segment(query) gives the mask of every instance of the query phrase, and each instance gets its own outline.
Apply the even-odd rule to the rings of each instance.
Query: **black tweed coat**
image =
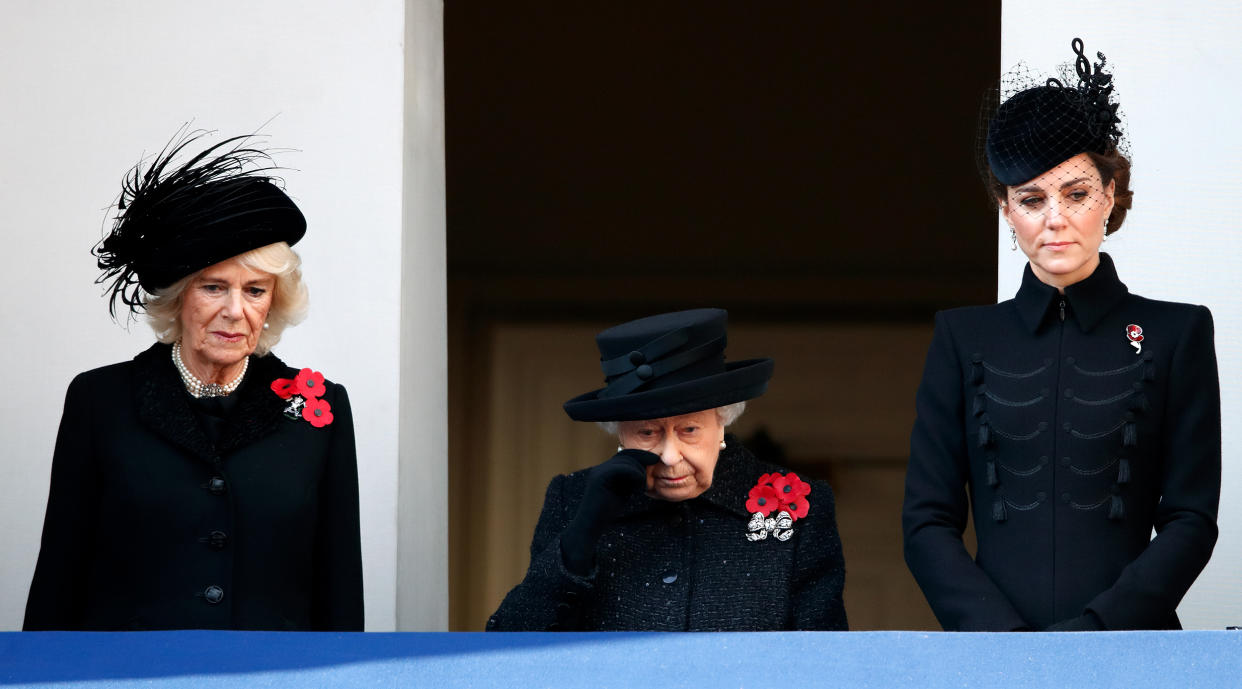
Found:
[[[1211,313],[1205,307],[1150,300],[1129,293],[1118,278],[1111,258],[1105,254],[1093,275],[1060,293],[1036,279],[1028,265],[1017,297],[996,305],[952,310],[937,314],[935,332],[917,398],[903,516],[906,560],[943,627],[950,630],[1042,629],[1056,622],[1093,612],[1108,629],[1180,629],[1174,609],[1209,559],[1216,540],[1221,461],[1220,402]],[[961,536],[972,509],[978,544],[977,558],[970,558]],[[1138,347],[1126,333],[1132,324],[1143,328]]]
[[[590,470],[559,476],[551,480],[531,546],[531,562],[525,579],[508,594],[487,624],[487,630],[618,630],[679,631],[846,630],[847,621],[842,598],[845,570],[831,490],[827,482],[811,481],[809,514],[795,523],[792,537],[783,543],[772,537],[752,543],[745,536],[750,515],[745,508],[748,493],[762,474],[786,470],[759,461],[730,436],[716,466],[712,486],[696,499],[671,503],[636,494],[627,502],[621,514],[599,540],[596,569],[586,578],[567,572],[562,561],[559,535],[573,516],[582,497]]]
[[[56,444],[42,544],[28,599],[24,627],[28,630],[132,630],[181,628],[301,630],[362,630],[363,610],[356,459],[350,406],[344,387],[327,382],[324,398],[331,405],[334,421],[322,428],[284,418],[285,402],[270,390],[270,382],[297,374],[273,355],[252,358],[234,410],[223,422],[218,444],[210,441],[170,359],[170,347],[158,343],[132,360],[80,374],[70,384]]]

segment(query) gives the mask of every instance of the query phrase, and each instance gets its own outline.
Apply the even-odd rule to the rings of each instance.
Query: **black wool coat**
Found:
[[[28,599],[25,630],[265,629],[272,630],[362,630],[363,610],[356,459],[350,405],[344,387],[327,382],[324,398],[331,406],[334,422],[321,428],[283,416],[286,403],[269,388],[273,380],[298,374],[274,356],[252,357],[234,409],[223,423],[217,443],[210,441],[171,360],[169,346],[158,343],[132,360],[79,374],[70,384],[56,443],[42,544]]]
[[[996,305],[939,312],[916,405],[903,515],[906,560],[943,627],[949,630],[1043,629],[1054,623],[1092,613],[1109,629],[1180,629],[1174,609],[1209,559],[1216,540],[1221,461],[1220,402],[1211,313],[1205,307],[1151,300],[1130,294],[1118,278],[1111,258],[1104,254],[1092,276],[1059,292],[1035,278],[1028,265],[1017,297]],[[979,547],[973,560],[963,545],[962,535],[971,508]],[[1143,328],[1138,346],[1126,335],[1131,324]]]
[[[784,543],[772,536],[754,543],[745,538],[751,516],[744,504],[761,474],[786,471],[759,461],[730,436],[715,469],[712,486],[696,499],[671,503],[634,494],[598,543],[595,568],[586,578],[567,571],[561,557],[560,534],[575,514],[586,487],[590,469],[556,477],[550,483],[531,546],[531,562],[524,580],[508,594],[486,625],[488,630],[529,631],[557,630],[724,631],[803,630],[846,630],[847,621],[842,598],[845,571],[841,545],[836,526],[832,491],[826,482],[810,481],[809,513],[794,523],[794,534]]]

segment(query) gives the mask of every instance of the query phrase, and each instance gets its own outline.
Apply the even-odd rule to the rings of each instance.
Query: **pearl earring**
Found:
[[[622,445],[618,444],[616,450],[617,452],[621,452],[624,449]]]
[[[268,330],[270,328],[270,324],[268,322],[264,322],[262,326],[263,331],[264,330]]]
[[[723,450],[727,448],[727,446],[726,441],[722,439],[720,442],[720,449]]]

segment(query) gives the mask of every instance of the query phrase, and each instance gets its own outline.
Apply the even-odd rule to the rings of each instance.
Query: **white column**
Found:
[[[405,117],[402,268],[400,419],[396,615],[397,629],[405,631],[445,631],[448,625],[447,400],[445,190],[443,31],[443,0],[411,0],[406,4]]]

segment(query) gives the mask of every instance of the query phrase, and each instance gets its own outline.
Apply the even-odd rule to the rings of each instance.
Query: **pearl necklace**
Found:
[[[188,392],[195,398],[226,396],[236,390],[242,381],[248,369],[249,356],[244,359],[242,370],[234,380],[226,384],[205,383],[192,374],[184,363],[180,355],[181,349],[180,340],[172,345],[172,360],[179,373]]]

